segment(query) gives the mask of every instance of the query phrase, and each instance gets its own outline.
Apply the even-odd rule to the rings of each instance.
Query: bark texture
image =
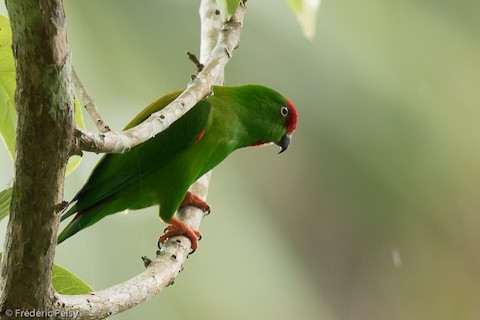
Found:
[[[62,1],[46,0],[6,0],[12,29],[13,51],[16,64],[16,78],[17,86],[15,98],[18,116],[15,161],[15,176],[9,220],[1,268],[1,293],[0,297],[1,315],[4,316],[7,309],[47,309],[55,295],[51,285],[51,270],[54,256],[59,216],[55,213],[58,205],[63,199],[63,186],[65,170],[74,130],[71,108],[73,101],[70,77],[71,72],[65,24],[65,16]]]

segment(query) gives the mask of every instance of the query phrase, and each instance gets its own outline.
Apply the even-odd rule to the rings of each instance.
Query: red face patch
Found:
[[[286,98],[287,100],[289,112],[288,118],[286,124],[287,134],[291,135],[295,131],[297,124],[298,119],[296,110],[293,104],[290,99]]]

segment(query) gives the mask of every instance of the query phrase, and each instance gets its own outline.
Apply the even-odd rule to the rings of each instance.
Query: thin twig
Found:
[[[187,51],[186,53],[191,61],[194,63],[197,69],[196,72],[197,74],[203,70],[204,66],[205,65],[201,64],[195,54],[190,52],[191,51]]]
[[[85,86],[81,80],[79,76],[74,67],[72,67],[73,78],[74,84],[76,88],[79,92],[81,96],[81,100],[83,103],[85,108],[89,114],[95,124],[101,133],[103,133],[111,131],[110,127],[106,124],[101,115],[93,99],[88,92]]]

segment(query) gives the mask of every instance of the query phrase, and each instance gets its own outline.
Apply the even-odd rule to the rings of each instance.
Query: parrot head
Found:
[[[291,100],[274,90],[266,87],[251,85],[248,91],[248,105],[256,109],[254,113],[254,127],[260,130],[262,139],[254,140],[253,146],[259,146],[273,143],[277,145],[281,148],[280,153],[284,152],[288,148],[297,125],[297,112]]]

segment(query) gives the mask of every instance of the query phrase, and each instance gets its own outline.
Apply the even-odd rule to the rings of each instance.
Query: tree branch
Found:
[[[108,316],[116,314],[131,308],[151,298],[170,285],[172,285],[179,273],[183,270],[183,266],[191,250],[191,243],[185,236],[171,238],[162,245],[161,250],[157,251],[156,259],[149,264],[144,272],[129,280],[122,283],[103,290],[88,294],[78,295],[59,295],[54,308],[58,311],[64,311],[68,314],[78,313],[77,320],[90,319],[102,319]],[[180,219],[196,229],[198,229],[204,214],[201,210],[187,209],[178,213]],[[206,193],[206,190],[201,190],[195,187],[194,192],[199,194]],[[199,210],[202,214],[197,214]]]
[[[153,137],[167,128],[175,121],[187,112],[199,101],[209,94],[211,90],[211,86],[217,82],[225,67],[232,55],[233,51],[238,45],[245,9],[245,5],[240,5],[235,15],[228,21],[223,24],[218,34],[211,31],[201,31],[218,40],[208,59],[204,62],[206,49],[202,47],[200,62],[205,65],[203,70],[198,73],[197,77],[188,84],[186,89],[171,103],[165,108],[153,114],[145,121],[133,128],[122,132],[113,131],[102,133],[92,133],[76,127],[77,142],[82,150],[100,153],[122,153],[143,142]],[[200,13],[215,15],[206,19],[202,23],[214,25],[206,27],[202,26],[202,30],[218,30],[217,26],[220,19],[216,6],[214,10],[206,10]],[[214,8],[209,6],[201,4],[201,8]]]
[[[77,319],[101,319],[107,316],[119,313],[147,300],[157,294],[164,288],[172,284],[183,267],[191,249],[191,243],[186,237],[180,236],[169,239],[164,243],[155,260],[151,262],[143,273],[125,282],[103,290],[83,295],[57,295],[57,299],[54,305],[55,309],[79,314]],[[218,13],[215,0],[202,0],[200,7],[201,25],[202,30],[201,37],[202,46],[200,60],[205,66],[196,79],[192,81],[176,102],[173,102],[166,113],[159,113],[150,118],[149,122],[153,123],[158,122],[164,125],[166,121],[162,122],[157,119],[164,115],[162,120],[179,117],[181,113],[175,111],[179,104],[184,104],[182,112],[187,112],[186,108],[190,108],[208,93],[212,84],[222,84],[225,64],[230,60],[232,51],[238,46],[239,38],[245,10],[244,1],[229,22],[222,24],[220,15]],[[199,227],[200,223],[204,216],[203,211],[192,207],[187,207],[178,211],[177,217],[195,229]],[[203,176],[191,186],[190,190],[205,200],[207,195],[210,176],[210,172]],[[116,133],[110,137],[106,137],[112,132],[108,132],[97,142],[102,146],[94,151],[113,151],[105,148],[111,145],[105,142],[115,137],[123,135],[123,133]],[[114,144],[114,150],[125,150],[134,146]],[[154,130],[148,126],[163,127],[157,123],[146,126],[147,130]],[[121,140],[139,142],[134,139]],[[212,48],[210,52],[206,48]],[[137,137],[136,133],[132,136]]]
[[[81,97],[81,101],[83,102],[84,106],[87,111],[100,132],[104,133],[112,130],[109,127],[105,122],[99,112],[93,99],[88,92],[88,91],[81,80],[75,68],[72,68],[73,74],[73,80],[76,88],[79,92]]]
[[[73,89],[71,85],[71,75],[70,56],[67,43],[64,8],[61,0],[27,0],[21,1],[7,0],[6,5],[9,13],[12,30],[12,43],[16,67],[17,88],[15,98],[18,117],[17,126],[14,185],[1,269],[2,282],[0,299],[1,315],[8,309],[45,309],[55,296],[51,283],[51,272],[56,244],[59,215],[55,213],[56,205],[63,200],[63,181],[74,129],[72,112],[73,102]],[[34,283],[36,290],[31,290]]]

